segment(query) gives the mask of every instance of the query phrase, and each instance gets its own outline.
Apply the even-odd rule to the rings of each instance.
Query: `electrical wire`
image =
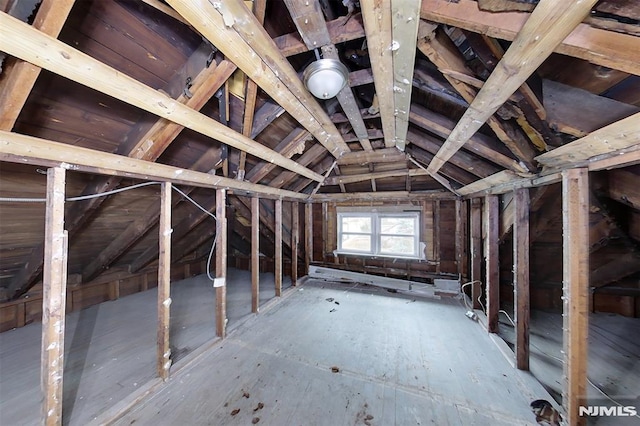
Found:
[[[65,201],[71,202],[76,201],[80,201],[107,196],[122,192],[147,186],[161,184],[161,182],[155,181],[150,181],[112,190],[100,193],[90,194],[81,196],[71,197],[66,198]],[[48,201],[46,198],[33,198],[11,197],[0,197],[0,202],[15,202],[36,203],[40,203]]]

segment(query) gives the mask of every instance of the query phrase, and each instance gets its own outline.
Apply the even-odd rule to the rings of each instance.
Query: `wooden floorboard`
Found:
[[[242,323],[225,341],[173,376],[167,384],[114,423],[127,426],[132,423],[167,424],[249,424],[257,417],[260,424],[296,424],[315,425],[372,424],[526,425],[536,423],[528,404],[535,398],[549,398],[541,385],[528,373],[514,370],[479,325],[464,317],[465,309],[455,299],[431,300],[395,294],[371,286],[336,284],[310,280],[271,309]]]

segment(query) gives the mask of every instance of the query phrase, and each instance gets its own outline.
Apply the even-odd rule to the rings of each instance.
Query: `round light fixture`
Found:
[[[308,90],[316,97],[322,99],[328,99],[336,96],[345,85],[348,79],[348,68],[338,60],[325,58],[315,61],[306,68],[303,74],[304,83]]]

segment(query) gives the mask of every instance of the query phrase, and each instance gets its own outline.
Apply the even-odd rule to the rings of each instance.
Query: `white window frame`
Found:
[[[365,212],[357,211],[353,212],[345,211],[337,213],[337,254],[343,254],[379,257],[415,259],[422,259],[420,252],[420,212],[416,211],[408,212]],[[372,226],[371,233],[345,232],[345,234],[362,235],[371,235],[371,251],[346,250],[342,248],[342,217],[370,217]],[[408,236],[413,237],[414,243],[413,255],[389,253],[383,253],[381,250],[381,240],[383,236]],[[413,235],[401,234],[381,234],[381,222],[382,218],[397,218],[399,217],[410,217],[415,219],[414,224],[414,231]]]

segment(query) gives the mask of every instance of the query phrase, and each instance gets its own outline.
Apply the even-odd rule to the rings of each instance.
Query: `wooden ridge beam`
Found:
[[[320,143],[324,145],[333,156],[338,157],[350,150],[342,138],[339,132],[326,113],[304,86],[294,69],[250,10],[239,0],[230,0],[223,2],[202,2],[195,0],[168,0],[168,3],[242,70],[304,127],[308,129]]]
[[[164,94],[145,85],[73,48],[34,29],[30,26],[4,13],[0,13],[0,49],[10,54],[74,81],[109,95],[200,133],[242,150],[318,181],[322,181],[322,176],[298,165],[295,161],[286,158],[214,120],[186,106]]]
[[[11,131],[40,73],[40,68],[28,62],[9,58],[5,64],[4,74],[0,82],[0,130]],[[39,7],[32,26],[50,36],[57,38],[76,0],[43,0]]]
[[[394,147],[389,148],[379,149],[371,152],[367,151],[359,151],[346,154],[338,160],[338,165],[361,164],[388,162],[406,162],[406,154]]]
[[[554,48],[555,52],[583,59],[595,64],[633,74],[640,75],[640,51],[637,47],[637,37],[625,34],[594,28],[586,24],[579,24],[563,41]],[[421,17],[427,20],[450,25],[504,40],[514,40],[529,18],[530,14],[517,12],[493,13],[479,10],[476,2],[472,0],[460,0],[456,2],[452,2],[445,0],[423,0],[421,7]]]

